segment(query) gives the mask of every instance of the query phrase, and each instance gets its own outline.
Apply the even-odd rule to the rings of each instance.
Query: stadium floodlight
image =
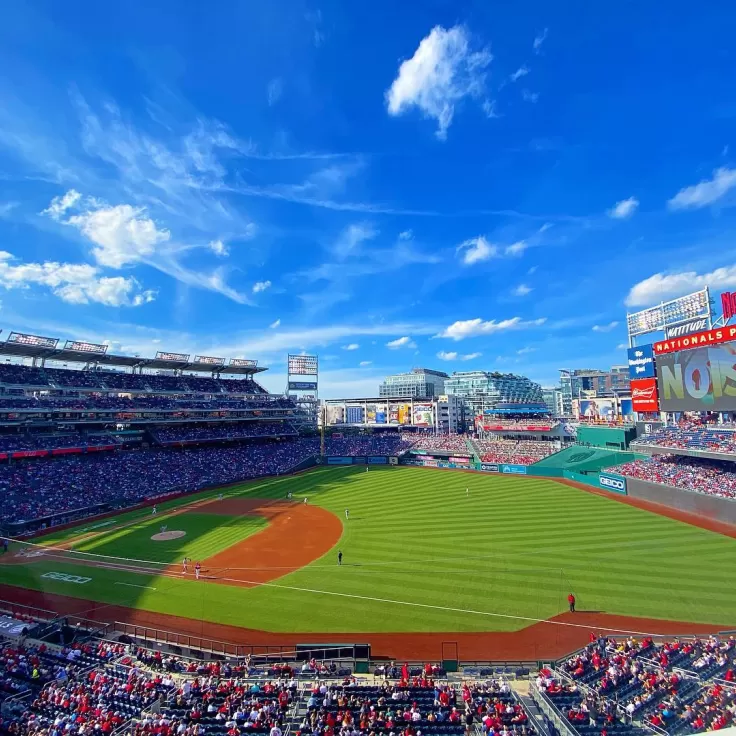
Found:
[[[59,340],[55,338],[45,337],[41,336],[15,332],[11,332],[7,339],[7,342],[15,344],[29,346],[55,349],[59,341]]]
[[[711,306],[708,287],[701,290],[638,312],[627,314],[627,325],[629,337],[665,330],[668,326],[675,325],[697,318],[706,318],[709,322],[708,327],[710,327]]]
[[[78,352],[97,354],[105,354],[108,349],[108,345],[104,344],[97,344],[81,341],[67,340],[63,349]]]

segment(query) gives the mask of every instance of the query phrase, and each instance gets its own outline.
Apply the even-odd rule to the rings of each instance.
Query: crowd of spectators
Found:
[[[454,435],[428,435],[419,435],[415,443],[415,449],[431,453],[435,452],[446,453],[470,454],[466,440],[464,436]]]
[[[649,636],[640,641],[632,637],[623,641],[591,635],[591,644],[560,665],[560,674],[547,669],[540,672],[536,683],[575,728],[592,727],[615,730],[617,726],[639,721],[664,729],[671,733],[681,730],[690,733],[724,727],[732,721],[734,710],[733,689],[703,684],[716,677],[726,682],[734,682],[734,656],[736,645],[733,637],[723,640],[716,637],[687,640],[676,639],[656,645]],[[693,671],[696,676],[686,674]]]
[[[698,424],[684,423],[676,426],[665,426],[658,429],[637,439],[635,444],[677,449],[684,449],[707,452],[713,452],[736,455],[736,432],[723,428],[723,425],[709,427]]]
[[[661,484],[723,498],[736,499],[736,468],[732,462],[711,460],[672,455],[659,455],[643,460],[638,460],[605,469],[625,476],[645,481]]]
[[[529,465],[539,461],[557,451],[557,446],[552,442],[532,440],[479,440],[474,441],[483,462]]]
[[[57,457],[0,464],[0,492],[4,501],[0,511],[0,522],[11,523],[53,517],[53,523],[57,524],[104,510],[104,504],[116,509],[170,493],[192,491],[268,475],[282,474],[320,452],[320,438],[301,438],[272,442],[260,441],[237,445],[182,448],[160,448]],[[332,455],[376,456],[399,454],[411,446],[397,434],[325,439],[325,454]],[[177,437],[176,430],[164,429],[164,437]],[[198,437],[200,430],[195,429],[190,436]]]
[[[118,444],[117,438],[109,433],[88,434],[74,432],[62,434],[36,433],[20,433],[0,435],[0,453],[40,450],[50,450],[66,448],[81,448],[93,446],[113,446]]]
[[[212,425],[182,427],[170,426],[158,429],[155,434],[160,443],[165,445],[169,444],[231,440],[261,437],[294,436],[297,432],[293,425],[285,421],[277,422],[251,421],[249,422],[227,423]]]
[[[159,411],[168,413],[186,411],[262,411],[286,409],[295,410],[295,405],[293,399],[281,396],[250,398],[213,397],[205,395],[192,395],[184,397],[138,395],[133,397],[90,394],[80,395],[9,396],[5,395],[0,398],[0,410],[6,410],[10,412],[95,412],[93,413]]]
[[[64,368],[38,367],[5,363],[0,365],[0,384],[44,388],[55,387],[68,388],[66,387],[134,391],[145,391],[217,393],[262,394],[268,393],[252,378],[233,379],[186,374],[176,375],[163,375],[151,373],[129,373],[121,371],[81,370]]]

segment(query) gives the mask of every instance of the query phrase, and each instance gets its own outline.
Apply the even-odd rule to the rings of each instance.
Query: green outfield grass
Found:
[[[346,507],[351,511],[339,544],[332,552],[305,568],[258,588],[246,589],[205,582],[90,568],[55,558],[27,565],[0,566],[0,582],[56,593],[256,629],[289,632],[505,631],[518,629],[566,610],[566,596],[572,589],[578,597],[578,608],[617,614],[736,626],[736,540],[548,480],[403,468],[321,468],[302,475],[256,482],[227,490],[225,495],[283,499],[289,491],[342,517]],[[152,530],[149,510],[121,515],[123,522],[137,521],[130,531],[101,528],[89,551],[150,560],[162,543],[149,542],[168,510],[197,498],[214,496],[211,492],[162,505]],[[210,527],[201,527],[201,542],[218,546],[226,533],[248,534],[251,528],[218,516]],[[93,578],[81,585],[41,577],[52,570]],[[65,531],[43,539],[44,543],[68,540],[74,532]],[[187,512],[194,525],[185,545],[194,544],[197,512]],[[344,566],[336,567],[337,547],[344,552]],[[182,528],[172,520],[168,529]],[[87,521],[80,529],[96,525]]]

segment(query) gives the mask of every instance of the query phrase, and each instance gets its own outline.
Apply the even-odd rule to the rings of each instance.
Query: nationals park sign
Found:
[[[690,335],[668,339],[654,343],[654,351],[655,355],[682,351],[699,347],[704,347],[729,342],[736,340],[736,326],[727,326],[725,327],[717,328]]]

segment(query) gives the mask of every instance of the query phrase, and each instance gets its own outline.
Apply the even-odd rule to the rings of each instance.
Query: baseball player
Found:
[[[182,563],[182,570],[183,574],[187,574],[188,572],[188,558],[184,556]]]
[[[200,578],[201,565],[198,561],[195,565],[195,577],[198,581]]]

